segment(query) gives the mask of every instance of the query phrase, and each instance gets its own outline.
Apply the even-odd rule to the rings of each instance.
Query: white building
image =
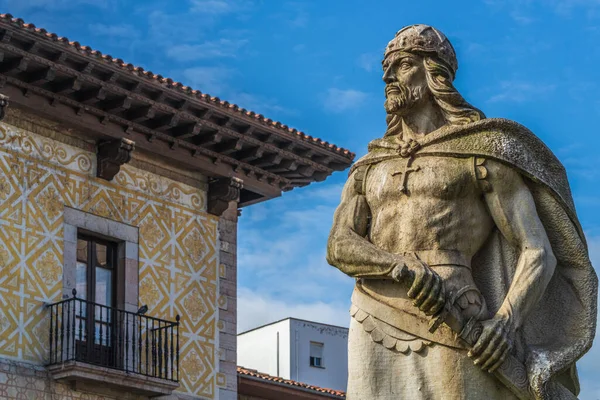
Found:
[[[238,349],[237,359],[238,365],[272,375],[325,388],[345,391],[347,383],[347,362],[348,329],[341,327],[313,322],[292,318],[288,318],[256,328],[238,335],[237,343]]]

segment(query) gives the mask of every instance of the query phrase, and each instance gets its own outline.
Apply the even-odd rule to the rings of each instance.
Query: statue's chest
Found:
[[[411,158],[401,158],[385,161],[372,166],[367,176],[366,189],[366,195],[369,202],[380,202],[404,197],[411,198],[436,198],[448,200],[463,197],[473,193],[477,187],[472,158],[461,158],[429,156]]]

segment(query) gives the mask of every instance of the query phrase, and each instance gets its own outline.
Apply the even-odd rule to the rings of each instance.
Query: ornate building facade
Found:
[[[35,27],[9,15],[0,15],[0,92],[9,98],[0,126],[0,398],[71,399],[114,399],[159,397],[173,399],[237,399],[236,344],[236,242],[238,209],[279,196],[281,192],[325,179],[331,172],[348,168],[355,154],[256,114]]]

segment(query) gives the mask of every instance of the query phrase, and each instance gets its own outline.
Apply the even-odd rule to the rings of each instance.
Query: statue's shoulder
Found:
[[[514,121],[500,118],[490,118],[462,125],[448,126],[426,136],[422,143],[421,153],[453,153],[462,154],[469,153],[473,155],[491,156],[500,160],[518,164],[530,161],[531,158],[548,157],[555,163],[559,163],[557,158],[541,139],[526,127]]]
[[[365,187],[368,173],[372,166],[386,160],[401,158],[395,149],[382,147],[373,148],[370,144],[369,152],[354,163],[350,169],[349,174],[349,179],[353,181],[355,190],[359,194],[364,195]]]
[[[421,143],[424,146],[441,142],[452,139],[467,140],[470,136],[479,134],[516,135],[533,140],[541,141],[536,135],[526,127],[513,120],[499,118],[488,118],[466,124],[456,125],[449,125],[427,136]]]

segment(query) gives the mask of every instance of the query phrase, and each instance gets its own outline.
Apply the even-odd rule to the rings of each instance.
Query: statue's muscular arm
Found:
[[[483,322],[484,330],[478,342],[473,348],[469,355],[474,358],[476,364],[481,365],[483,369],[494,369],[501,364],[510,347],[515,332],[521,327],[523,322],[541,298],[554,272],[556,261],[543,225],[538,216],[533,198],[529,190],[518,171],[501,163],[487,160],[486,164],[488,171],[488,181],[493,189],[485,194],[485,200],[496,225],[505,238],[520,250],[520,254],[513,279],[506,296],[500,308],[492,319]]]
[[[375,246],[367,239],[368,223],[371,212],[364,195],[357,192],[354,186],[355,180],[352,174],[345,185],[342,194],[340,203],[334,215],[334,219],[327,246],[327,262],[336,267],[349,276],[357,278],[386,279],[393,279],[400,281],[409,271],[414,279],[410,288],[407,293],[413,299],[416,306],[428,315],[436,314],[443,306],[445,301],[445,295],[442,280],[437,274],[426,265],[417,259],[387,252]]]

